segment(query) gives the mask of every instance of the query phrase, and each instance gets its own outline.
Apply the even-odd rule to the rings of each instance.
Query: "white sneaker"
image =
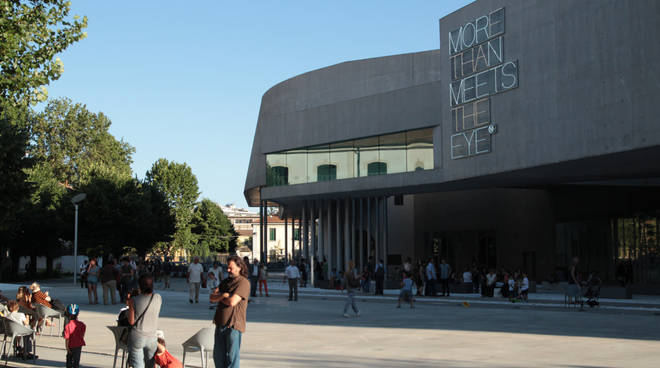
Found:
[[[349,314],[345,313],[342,315],[346,318],[350,318]]]

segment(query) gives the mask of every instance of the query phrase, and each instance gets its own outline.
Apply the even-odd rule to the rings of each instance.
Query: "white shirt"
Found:
[[[255,263],[254,265],[253,263],[253,269],[252,276],[257,277],[258,277],[259,271],[259,265]]]
[[[20,323],[21,325],[25,325],[26,317],[24,313],[18,312],[12,312],[8,314],[7,318],[16,322]]]
[[[298,269],[295,265],[293,266],[288,266],[285,271],[286,275],[288,279],[295,279],[300,277],[300,274]]]
[[[199,263],[194,263],[189,265],[188,271],[189,275],[189,282],[196,283],[202,282],[201,281],[201,275],[203,271],[203,266]]]
[[[223,278],[223,271],[222,267],[219,267],[215,268],[210,268],[209,271],[210,272],[214,273],[218,282],[220,282]]]
[[[489,286],[494,284],[496,280],[496,274],[492,273],[494,274],[487,274],[486,279],[487,277],[487,283]]]
[[[514,291],[514,289],[515,281],[511,277],[508,281],[509,291]]]
[[[521,289],[522,290],[524,291],[529,289],[529,281],[527,277],[525,277],[524,279],[523,277]]]
[[[470,271],[467,271],[463,273],[463,282],[466,283],[471,283],[472,281],[472,276]]]

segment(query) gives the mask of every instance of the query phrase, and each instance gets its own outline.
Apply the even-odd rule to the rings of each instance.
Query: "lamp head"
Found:
[[[71,203],[75,205],[76,205],[85,200],[86,196],[86,194],[84,193],[80,193],[71,198]]]

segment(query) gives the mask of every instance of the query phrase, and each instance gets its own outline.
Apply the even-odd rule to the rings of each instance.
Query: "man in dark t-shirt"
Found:
[[[227,368],[239,367],[240,361],[240,351],[241,337],[246,328],[246,313],[250,291],[250,283],[247,278],[247,266],[240,257],[232,256],[228,259],[227,269],[229,277],[221,282],[220,286],[210,295],[210,301],[218,304],[214,318],[214,322],[216,326],[213,356],[216,368],[220,367]]]

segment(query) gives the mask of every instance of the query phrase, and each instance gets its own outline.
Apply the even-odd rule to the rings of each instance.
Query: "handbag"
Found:
[[[155,294],[152,293],[151,297],[147,306],[139,317],[135,320],[133,325],[130,325],[125,328],[120,336],[120,342],[125,345],[128,345],[128,338],[130,334],[130,333],[136,324],[143,318],[151,303]]]

